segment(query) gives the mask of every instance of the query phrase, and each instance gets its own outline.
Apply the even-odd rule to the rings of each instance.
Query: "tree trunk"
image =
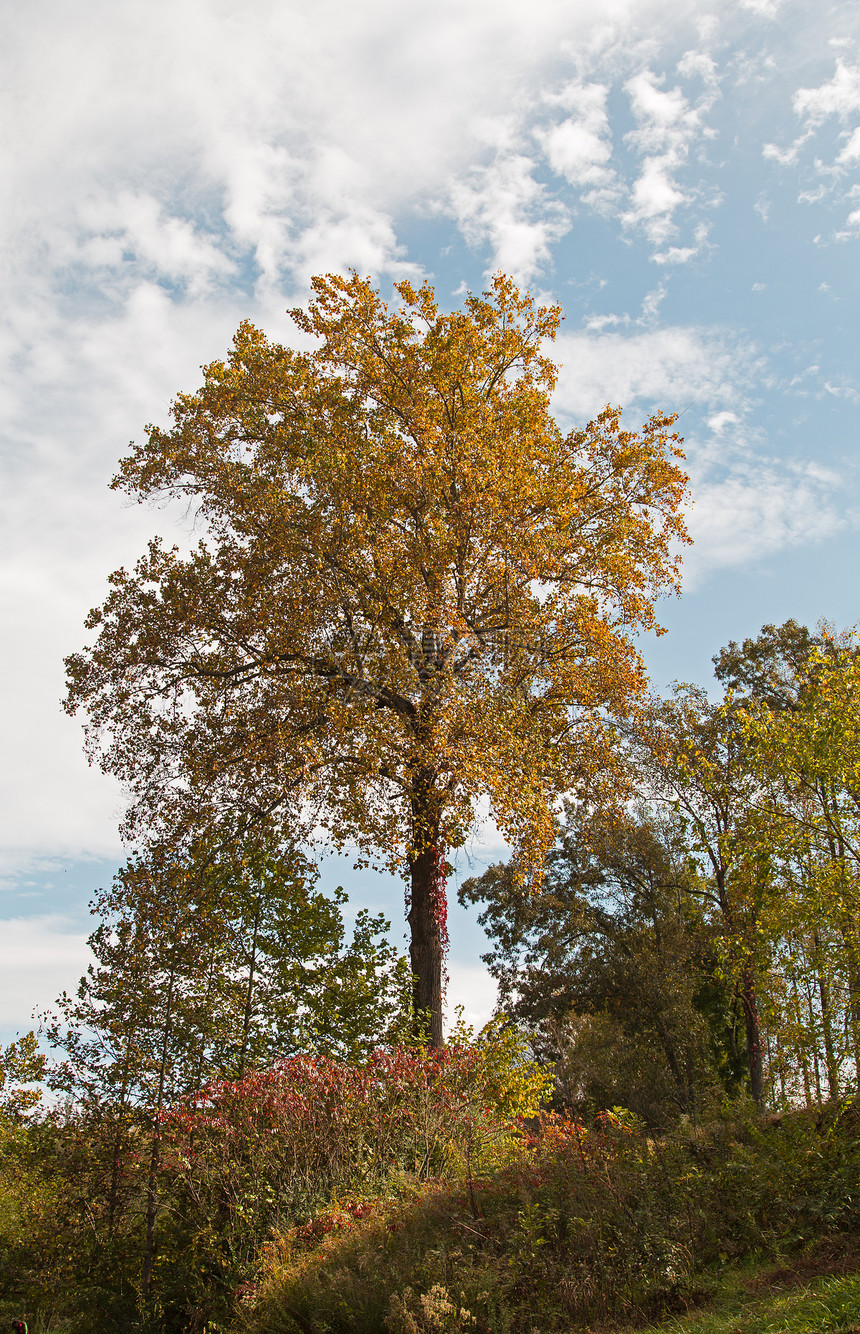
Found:
[[[242,1021],[242,1034],[237,1077],[240,1081],[244,1080],[253,1009],[258,937],[262,902],[262,898],[258,896],[255,905],[252,940],[250,950],[248,969],[248,977]]]
[[[164,1102],[167,1063],[173,1016],[173,1004],[176,966],[175,958],[171,963],[165,1013],[156,1102],[153,1114],[153,1134],[146,1192],[146,1225],[144,1255],[141,1282],[141,1294],[144,1305],[148,1305],[151,1294],[151,1284],[154,1253],[154,1237],[158,1198],[158,1176],[160,1165],[160,1148],[161,1132],[160,1117]]]
[[[790,973],[791,1001],[797,1036],[795,1046],[797,1057],[800,1064],[803,1082],[806,1106],[812,1107],[812,1091],[808,1053],[809,1046],[814,1045],[814,1030],[811,1030],[813,1038],[813,1044],[806,1041],[803,1032],[804,1025],[801,1008],[800,997],[796,976]]]
[[[413,1010],[416,1032],[426,1032],[429,1047],[439,1050],[444,1046],[442,1024],[444,946],[447,940],[446,915],[445,856],[441,840],[438,807],[433,789],[433,775],[425,772],[415,776],[412,801],[412,850],[409,856],[410,886],[410,905],[407,919],[411,932],[410,961],[413,978]]]
[[[129,1096],[129,1072],[131,1048],[135,1035],[135,1030],[133,1026],[126,1036],[124,1061],[125,1067],[115,1114],[117,1118],[112,1156],[111,1175],[108,1197],[108,1234],[113,1236],[119,1199],[120,1160],[127,1144],[126,1108]]]
[[[828,1082],[828,1093],[831,1100],[837,1099],[839,1095],[839,1070],[833,1032],[832,1006],[829,985],[825,970],[823,954],[819,932],[815,928],[813,935],[815,967],[819,994],[824,1053]]]
[[[689,1082],[680,1066],[674,1044],[668,1029],[661,1015],[656,1015],[655,1023],[660,1041],[668,1066],[676,1087],[680,1106],[685,1111],[689,1111]]]
[[[751,1094],[756,1105],[761,1111],[764,1107],[764,1083],[760,1020],[752,975],[745,968],[740,985],[740,997],[744,1018]]]
[[[849,995],[848,1000],[848,1013],[849,1029],[853,1051],[855,1071],[855,1089],[860,1087],[860,952],[858,948],[855,924],[846,920],[842,926],[842,935],[846,948]]]

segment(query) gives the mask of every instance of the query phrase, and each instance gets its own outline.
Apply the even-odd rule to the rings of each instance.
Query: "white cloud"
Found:
[[[723,410],[713,415],[707,419],[707,424],[710,430],[718,435],[722,435],[726,428],[732,426],[738,426],[742,419],[734,412],[727,410]]]
[[[591,418],[609,402],[639,413],[646,405],[657,405],[665,411],[680,411],[691,403],[727,407],[745,399],[752,375],[760,362],[750,347],[732,346],[719,337],[682,327],[670,327],[638,333],[606,332],[597,333],[562,333],[556,343],[555,357],[562,365],[554,401],[561,412],[575,420]]]
[[[645,413],[655,409],[682,414],[694,406],[703,415],[711,436],[702,438],[694,429],[686,445],[693,503],[687,520],[695,545],[684,556],[684,585],[689,591],[719,569],[742,566],[790,546],[817,542],[836,531],[842,523],[835,500],[841,483],[837,474],[815,463],[782,463],[762,453],[762,441],[750,435],[747,425],[755,392],[770,373],[766,361],[754,347],[692,328],[667,328],[641,332],[606,331],[563,334],[558,341],[558,360],[563,363],[555,398],[558,410],[575,423],[592,417],[607,403],[622,405],[626,425],[635,430]],[[676,428],[684,434],[683,419]]]
[[[457,1007],[463,1006],[463,1020],[478,1030],[488,1022],[494,1011],[498,994],[497,984],[485,968],[451,960],[448,965],[449,981],[446,997],[447,1027],[451,1027],[455,1021]]]
[[[835,160],[839,165],[845,165],[853,162],[860,158],[860,126],[858,126],[849,135],[845,144]]]
[[[832,535],[843,524],[831,498],[834,489],[832,481],[810,475],[798,477],[780,467],[754,458],[747,467],[733,476],[695,480],[692,487],[694,503],[688,517],[688,526],[694,545],[684,557],[685,587],[690,591],[717,569],[748,565],[787,547],[812,544]]]
[[[523,154],[502,149],[490,165],[475,169],[468,178],[455,181],[451,188],[450,199],[459,227],[468,243],[476,247],[489,245],[491,258],[486,271],[501,270],[512,275],[520,283],[529,283],[550,261],[552,244],[569,230],[570,219],[564,206],[548,199],[546,188],[533,178],[534,162]]]
[[[843,119],[860,109],[860,67],[847,65],[839,58],[836,63],[836,71],[832,79],[814,88],[801,88],[794,94],[793,103],[795,114],[813,126],[818,126],[833,115]]]
[[[846,398],[852,401],[856,402],[860,401],[860,389],[854,384],[838,384],[834,383],[829,380],[825,380],[823,386],[825,393],[832,397],[841,398]],[[860,223],[860,210],[858,210],[858,223]]]
[[[690,203],[695,197],[694,191],[682,188],[678,180],[679,172],[687,163],[692,143],[707,133],[702,116],[713,104],[715,93],[712,79],[697,105],[692,107],[680,87],[664,90],[665,76],[658,76],[648,68],[635,75],[625,85],[637,127],[626,135],[626,140],[642,158],[640,173],[631,190],[629,206],[622,215],[622,221],[628,228],[641,228],[654,245],[664,245],[676,232],[675,213],[682,205]],[[670,258],[670,251],[663,252],[663,262],[685,262],[696,250],[684,256],[678,248]]]
[[[781,6],[782,0],[740,0],[741,7],[750,11],[761,17],[768,19],[775,19]]]
[[[49,1009],[64,990],[72,992],[92,959],[85,934],[71,929],[68,919],[57,913],[30,917],[0,919],[0,1030],[8,1033],[25,1032],[34,1027],[33,1012]]]
[[[668,287],[666,281],[661,281],[656,287],[647,292],[643,298],[639,316],[634,320],[628,312],[622,314],[610,313],[589,315],[584,319],[583,326],[588,333],[600,333],[607,329],[614,329],[630,328],[634,326],[652,328],[657,324],[661,307],[668,294]]]
[[[120,309],[92,315],[84,310],[63,320],[59,311],[37,303],[35,324],[19,318],[16,355],[4,378],[7,455],[0,513],[4,541],[0,569],[0,614],[7,632],[0,661],[0,695],[7,761],[0,774],[0,847],[35,848],[71,855],[89,852],[111,854],[119,847],[115,828],[123,805],[117,786],[85,766],[79,723],[64,717],[59,703],[64,693],[63,657],[83,644],[85,611],[103,600],[108,572],[134,559],[152,533],[160,528],[174,541],[183,535],[174,515],[127,508],[106,486],[130,438],[139,437],[145,420],[165,420],[171,394],[199,380],[198,362],[222,354],[236,325],[236,310],[213,301],[172,302],[162,288],[143,282],[131,291]]]
[[[648,292],[642,301],[642,310],[639,322],[646,325],[653,325],[657,321],[661,307],[666,297],[668,289],[665,283],[661,282],[658,287]]]
[[[825,198],[828,192],[826,185],[819,185],[818,188],[802,191],[798,195],[798,202],[809,205],[819,202]]]
[[[661,265],[676,265],[688,263],[706,250],[710,228],[708,223],[702,222],[695,228],[693,240],[693,244],[688,246],[669,246],[663,251],[655,251],[651,257],[652,261]]]
[[[621,315],[611,313],[600,315],[592,315],[587,317],[584,323],[584,328],[589,332],[601,333],[604,329],[630,325],[632,321],[628,314]]]
[[[795,114],[805,125],[803,132],[785,149],[771,142],[764,145],[763,155],[785,166],[801,165],[801,150],[810,142],[825,123],[834,118],[844,122],[860,114],[860,66],[847,64],[842,58],[837,58],[834,77],[815,87],[800,87],[794,94],[792,103]],[[819,202],[834,193],[844,201],[851,199],[852,189],[844,190],[841,185],[841,178],[860,161],[860,126],[854,126],[839,135],[844,144],[831,163],[815,156],[811,169],[819,179],[814,187],[801,191],[798,197],[799,202],[810,204]],[[851,238],[852,232],[837,231],[833,239],[842,240]],[[853,214],[847,221],[849,229],[855,227],[857,214]]]
[[[811,136],[807,133],[797,138],[789,147],[784,149],[773,143],[764,143],[762,150],[763,158],[775,161],[784,166],[794,165],[798,160],[801,147],[806,144]]]
[[[117,193],[87,200],[79,207],[80,239],[77,253],[69,256],[92,268],[115,268],[121,266],[127,255],[129,261],[137,260],[143,268],[171,281],[188,283],[195,292],[208,287],[213,276],[233,274],[236,265],[218,245],[219,238],[208,237],[186,219],[167,216],[160,202],[149,193],[121,190]]]
[[[767,223],[769,219],[772,207],[771,201],[764,195],[760,195],[753,206],[754,211],[759,215],[763,223]]]
[[[816,362],[808,366],[801,372],[792,377],[789,383],[790,388],[802,383],[810,377],[819,375],[820,367]],[[829,290],[829,285],[825,283],[819,286],[819,291],[825,291]]]
[[[698,77],[706,84],[715,89],[719,84],[718,67],[713,58],[707,51],[691,49],[686,52],[678,63],[677,67],[678,73],[687,78]],[[703,40],[708,41],[713,39],[714,29],[703,33]]]
[[[699,130],[700,114],[690,105],[679,87],[664,91],[661,86],[665,81],[665,76],[657,76],[650,70],[645,70],[630,79],[625,87],[638,128],[629,134],[629,140],[643,153],[665,152],[685,148],[691,136]]]
[[[679,188],[675,182],[674,173],[678,165],[678,159],[673,155],[651,156],[645,160],[640,174],[631,191],[631,207],[622,217],[627,226],[642,225],[651,239],[660,245],[674,229],[672,215],[678,206],[689,200],[691,196]]]
[[[217,232],[229,258],[234,247],[253,253],[257,279],[270,286],[293,263],[321,261],[326,269],[373,262],[386,272],[401,259],[385,225],[403,204],[421,207],[443,196],[452,176],[467,173],[479,156],[484,121],[509,113],[522,97],[539,101],[547,70],[557,71],[564,42],[580,53],[630,43],[642,19],[665,15],[669,5],[648,0],[608,0],[598,12],[534,0],[526,23],[514,0],[475,0],[467,6],[444,0],[430,9],[372,0],[360,6],[327,0],[308,11],[289,1],[253,0],[239,13],[209,0],[153,0],[144,10],[88,0],[72,12],[58,0],[46,0],[37,11],[20,10],[0,68],[7,93],[9,133],[5,140],[4,224],[20,239],[31,233],[34,241],[77,227],[92,259],[110,256],[97,220],[91,237],[79,206],[111,195],[152,198],[161,219],[158,252],[183,250]],[[600,143],[578,141],[571,127],[558,136],[552,152],[565,171],[587,170],[582,154],[600,169]],[[595,114],[585,94],[568,98],[570,119],[590,136]],[[359,237],[370,219],[377,240],[363,251]],[[151,241],[154,219],[144,220]]]
[[[607,108],[608,85],[600,83],[571,83],[546,101],[560,106],[571,114],[548,129],[540,128],[535,132],[552,170],[580,190],[583,202],[595,207],[606,207],[617,195],[616,173],[610,164],[612,153],[612,137]]]

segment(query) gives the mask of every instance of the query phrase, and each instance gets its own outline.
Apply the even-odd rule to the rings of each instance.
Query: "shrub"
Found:
[[[470,1178],[507,1162],[520,1151],[520,1118],[536,1114],[550,1077],[523,1059],[523,1042],[501,1021],[493,1021],[476,1040],[467,1029],[459,1029],[444,1051],[402,1046],[374,1053],[364,1064],[354,1065],[318,1056],[298,1056],[239,1081],[218,1080],[172,1108],[162,1122],[162,1210],[157,1237],[154,1284],[168,1307],[179,1300],[194,1307],[198,1321],[227,1318],[238,1292],[254,1281],[264,1246],[276,1233],[288,1233],[300,1250],[362,1217],[376,1204],[410,1188],[407,1183],[445,1176]]]
[[[819,1120],[797,1114],[776,1123],[719,1123],[705,1131],[653,1140],[628,1113],[610,1113],[590,1128],[547,1115],[522,1144],[517,1160],[471,1182],[434,1183],[401,1205],[386,1203],[308,1246],[287,1232],[269,1251],[259,1299],[247,1309],[245,1325],[254,1334],[375,1334],[460,1329],[480,1334],[542,1334],[652,1318],[695,1302],[727,1261],[752,1255],[778,1257],[820,1243],[823,1234],[852,1233],[860,1221],[860,1126],[851,1108]]]

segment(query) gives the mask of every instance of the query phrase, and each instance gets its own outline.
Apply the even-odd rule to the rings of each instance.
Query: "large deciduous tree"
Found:
[[[686,537],[679,509],[686,488],[670,417],[655,416],[637,434],[623,430],[616,409],[565,435],[549,409],[557,372],[542,350],[559,326],[559,309],[538,307],[502,275],[458,312],[442,312],[429,286],[397,285],[398,301],[389,307],[365,279],[330,276],[314,279],[314,300],[293,316],[311,351],[275,345],[248,323],[241,325],[227,360],[206,366],[201,390],[176,398],[170,430],[153,428],[123,463],[113,485],[139,500],[181,498],[193,512],[202,539],[187,556],[154,542],[134,570],[114,573],[110,595],[87,623],[99,634],[92,648],[70,658],[69,710],[86,709],[93,755],[133,793],[126,831],[185,826],[233,811],[244,821],[279,810],[321,823],[335,843],[382,855],[408,878],[415,1007],[430,1017],[431,1042],[440,1044],[446,853],[462,842],[481,795],[526,862],[537,865],[552,839],[554,797],[607,760],[607,718],[626,710],[643,689],[642,666],[630,635],[654,626],[654,597],[678,585],[673,546]]]

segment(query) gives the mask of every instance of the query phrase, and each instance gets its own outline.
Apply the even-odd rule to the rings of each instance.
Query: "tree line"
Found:
[[[636,725],[624,729],[623,752],[634,800],[621,810],[569,802],[542,895],[524,893],[514,863],[493,867],[461,888],[464,900],[484,905],[481,919],[494,945],[486,960],[500,983],[500,1003],[527,1025],[540,1051],[557,1064],[565,1099],[631,1106],[655,1124],[679,1113],[694,1117],[715,1097],[746,1091],[759,1108],[820,1104],[855,1091],[858,1066],[858,877],[858,639],[856,633],[809,629],[791,620],[723,650],[713,660],[724,698],[715,703],[701,687],[678,686],[667,699],[649,699]]]

